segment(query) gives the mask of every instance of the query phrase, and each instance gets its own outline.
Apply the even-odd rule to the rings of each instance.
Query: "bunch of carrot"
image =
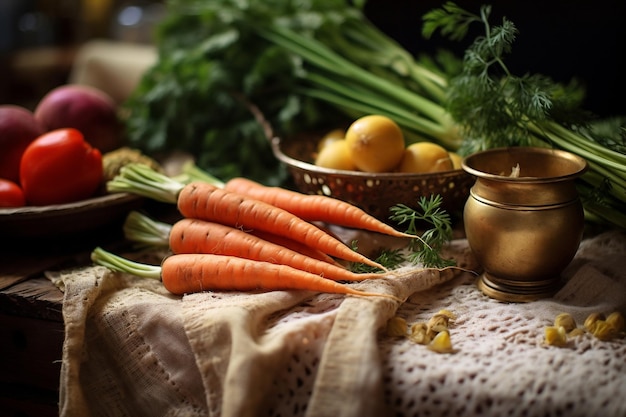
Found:
[[[268,187],[243,179],[234,179],[225,184],[217,184],[206,181],[181,182],[159,173],[144,165],[130,164],[123,168],[118,176],[107,183],[108,192],[129,192],[175,204],[183,218],[172,226],[160,224],[161,244],[167,244],[174,255],[167,256],[160,267],[133,265],[128,261],[98,248],[91,254],[94,262],[119,270],[156,278],[157,272],[165,287],[171,292],[177,294],[208,290],[282,290],[295,289],[367,296],[381,296],[398,300],[393,295],[360,291],[338,281],[357,281],[381,277],[385,274],[357,274],[341,266],[335,259],[366,264],[388,273],[385,267],[348,247],[342,242],[314,225],[311,221],[321,221],[408,238],[415,236],[399,232],[392,227],[374,218],[351,204],[328,197],[306,195],[276,187]],[[246,188],[234,188],[242,183]]]

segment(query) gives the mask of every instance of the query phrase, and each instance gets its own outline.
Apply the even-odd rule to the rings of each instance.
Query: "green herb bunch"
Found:
[[[451,216],[441,208],[442,199],[441,195],[431,195],[430,197],[420,196],[418,203],[421,212],[403,204],[398,204],[392,207],[390,219],[400,225],[404,225],[407,233],[417,236],[409,242],[408,248],[410,252],[409,259],[413,263],[440,268],[455,265],[454,260],[441,258],[441,250],[452,238]],[[421,235],[420,230],[424,230]]]
[[[274,185],[284,183],[286,172],[272,154],[266,129],[252,111],[257,106],[270,123],[285,135],[319,122],[322,106],[295,92],[294,81],[296,77],[297,64],[291,55],[260,37],[255,30],[255,26],[271,25],[278,13],[285,16],[295,16],[298,12],[295,2],[239,0],[168,0],[168,15],[157,29],[158,60],[143,77],[139,85],[124,106],[128,139],[131,145],[153,155],[173,150],[186,151],[194,156],[198,165],[217,177],[227,179],[237,176],[243,176]]]
[[[392,269],[406,262],[430,268],[443,268],[456,265],[454,259],[445,259],[442,255],[442,249],[452,238],[452,224],[450,216],[445,210],[441,208],[442,200],[441,195],[432,195],[428,197],[421,196],[418,200],[419,209],[415,209],[403,204],[397,204],[391,207],[390,220],[394,221],[398,226],[404,226],[406,233],[410,234],[415,236],[404,249],[385,249],[376,257],[376,261],[387,268]],[[351,264],[351,270],[361,273],[376,271],[371,266],[360,264]],[[359,249],[356,241],[351,243],[354,250]]]
[[[465,37],[472,23],[482,24],[485,34],[477,37],[465,51],[461,73],[451,78],[447,89],[446,108],[460,127],[465,140],[459,152],[465,154],[500,146],[525,146],[536,144],[533,134],[532,124],[541,123],[557,115],[579,121],[582,114],[579,110],[584,93],[575,82],[565,86],[555,82],[542,74],[525,74],[519,77],[511,72],[504,61],[507,54],[511,53],[518,31],[514,23],[504,17],[500,25],[490,25],[491,5],[482,5],[479,16],[469,12],[448,1],[442,8],[433,10],[424,15],[423,35],[429,39],[436,30],[456,41]]]
[[[539,74],[514,75],[504,63],[505,56],[512,52],[512,45],[517,35],[515,24],[504,17],[500,25],[492,25],[489,20],[492,6],[483,5],[478,15],[469,12],[448,1],[442,8],[436,9],[424,15],[423,34],[428,38],[437,30],[455,40],[460,40],[467,34],[469,26],[475,22],[483,26],[483,34],[475,38],[464,54],[461,73],[450,78],[446,94],[445,106],[459,126],[464,137],[459,153],[466,154],[498,146],[535,146],[560,148],[585,158],[590,166],[579,182],[587,219],[620,227],[626,229],[626,165],[624,119],[614,120],[611,124],[594,122],[580,106],[584,93],[575,82],[565,86]]]

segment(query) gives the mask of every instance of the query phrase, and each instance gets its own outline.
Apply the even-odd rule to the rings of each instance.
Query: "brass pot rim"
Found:
[[[516,147],[499,147],[477,152],[469,155],[462,159],[462,169],[471,175],[480,178],[504,182],[527,183],[537,183],[556,182],[573,180],[583,174],[588,168],[588,164],[586,160],[581,157],[570,152],[558,149],[538,147],[529,147],[520,146]],[[504,154],[509,155],[515,154],[538,155],[547,155],[571,162],[573,168],[568,172],[561,175],[541,176],[524,176],[514,177],[506,175],[496,174],[480,170],[475,166],[477,161],[490,157],[496,158]]]

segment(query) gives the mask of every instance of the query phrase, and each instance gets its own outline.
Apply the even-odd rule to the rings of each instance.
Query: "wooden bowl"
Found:
[[[39,239],[52,240],[58,240],[94,234],[112,227],[120,227],[129,211],[140,207],[143,201],[142,197],[124,193],[102,195],[73,203],[43,206],[29,206],[17,208],[0,208],[0,229],[3,240],[14,239],[25,241],[30,240],[34,242]]]

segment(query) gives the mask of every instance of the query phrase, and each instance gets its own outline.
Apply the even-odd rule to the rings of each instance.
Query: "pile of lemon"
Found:
[[[374,173],[394,172],[413,173],[432,173],[452,170],[461,168],[461,158],[458,154],[448,151],[440,145],[428,141],[416,142],[406,146],[403,133],[399,126],[390,118],[379,115],[369,115],[360,118],[352,123],[346,131],[339,129],[328,132],[319,142],[315,165],[332,169],[358,171]]]

